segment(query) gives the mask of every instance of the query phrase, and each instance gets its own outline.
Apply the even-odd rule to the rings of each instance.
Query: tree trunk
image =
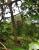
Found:
[[[14,38],[15,44],[17,39],[16,32],[16,27],[14,17],[12,9],[12,4],[9,5],[9,6],[11,14],[11,18],[12,26],[12,33],[14,34]]]

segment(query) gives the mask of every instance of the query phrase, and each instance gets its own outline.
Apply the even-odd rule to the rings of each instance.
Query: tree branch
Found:
[[[4,48],[5,49],[7,50],[6,46],[1,42],[0,43]]]

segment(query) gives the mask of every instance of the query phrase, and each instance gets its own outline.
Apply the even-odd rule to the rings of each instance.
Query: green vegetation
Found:
[[[13,12],[12,12],[12,7],[11,7],[12,3],[10,3],[10,4],[6,3],[7,6],[6,6],[5,8],[2,7],[4,6],[4,0],[3,1],[0,0],[1,2],[0,2],[0,7],[2,9],[2,13],[1,14],[2,15],[2,19],[0,20],[0,42],[2,42],[0,43],[0,49],[1,47],[3,48],[2,46],[1,43],[6,46],[5,47],[11,49],[11,50],[29,50],[29,44],[33,42],[37,42],[39,40],[39,4],[38,4],[39,0],[24,0],[24,2],[23,1],[20,7],[21,8],[22,12],[20,12],[19,7],[17,4],[15,6],[17,6],[19,11],[19,14],[16,15],[16,17],[13,15]],[[11,13],[11,22],[10,22],[9,23],[6,21],[6,18],[8,19],[7,17],[6,18],[4,17],[4,14],[8,14],[5,11],[6,10],[6,7],[8,7],[10,9],[10,12],[9,13]],[[3,2],[3,4],[1,4],[1,2]],[[1,6],[1,5],[3,5],[3,6]],[[16,2],[14,1],[16,3],[17,1]],[[19,14],[21,14],[19,15]],[[20,17],[18,18],[18,17]],[[5,9],[5,10],[4,10]],[[5,13],[4,12],[5,12]],[[3,21],[2,21],[3,20]],[[8,50],[8,49],[7,50]]]

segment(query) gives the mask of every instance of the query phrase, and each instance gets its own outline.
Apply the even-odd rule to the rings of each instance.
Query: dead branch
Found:
[[[6,46],[1,42],[0,43],[2,46],[3,46],[5,50],[7,50]]]

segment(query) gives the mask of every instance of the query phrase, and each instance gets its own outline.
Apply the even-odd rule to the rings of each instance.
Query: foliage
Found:
[[[13,39],[17,40],[16,37],[19,38],[17,36],[23,37],[23,41],[21,40],[22,43],[21,43],[21,45],[19,43],[20,47],[24,48],[24,49],[28,50],[28,47],[30,47],[27,45],[32,42],[33,40],[34,42],[37,41],[39,39],[39,27],[38,26],[39,26],[39,23],[38,26],[36,26],[37,23],[36,24],[35,23],[33,25],[32,20],[33,20],[35,19],[38,20],[39,19],[39,4],[38,4],[39,0],[25,0],[20,7],[21,8],[22,12],[20,13],[21,14],[22,25],[20,25],[21,23],[19,24],[19,21],[17,25],[14,23],[15,22],[15,20],[13,20],[14,19],[14,15],[11,20],[12,20],[12,25],[14,25],[14,26],[11,26],[11,22],[9,23],[8,22],[4,21],[3,22],[0,22],[0,40],[1,42],[5,42],[5,45],[7,46],[7,48],[10,48],[13,49],[15,45],[16,46],[14,43],[14,40],[12,40],[9,38],[12,34],[15,38]],[[15,31],[14,32],[16,32],[16,33],[12,33],[12,30],[11,30],[13,28],[13,31],[15,29]],[[16,47],[14,50],[20,50],[20,48],[17,49]],[[24,11],[26,11],[26,9],[28,9],[28,11],[26,13]],[[10,5],[10,8],[11,8],[11,5]],[[13,13],[10,14],[13,15]],[[30,23],[30,24],[27,24],[27,23]],[[10,9],[11,11],[12,12],[12,10]],[[15,29],[15,27],[17,28]],[[13,35],[13,34],[15,34]],[[16,5],[17,6],[17,5]],[[27,22],[28,21],[28,22]],[[30,22],[29,21],[30,21]],[[14,23],[14,24],[13,24]],[[16,26],[17,26],[17,27]],[[14,35],[15,35],[15,36]]]

